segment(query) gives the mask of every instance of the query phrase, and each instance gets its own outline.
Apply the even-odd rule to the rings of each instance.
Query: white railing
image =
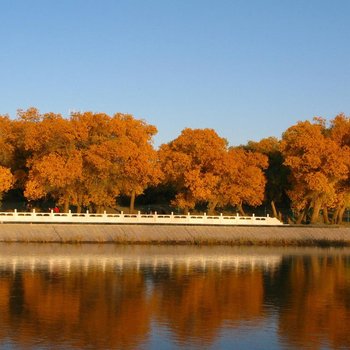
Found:
[[[264,226],[269,225],[284,225],[276,218],[272,218],[267,215],[266,217],[250,216],[239,216],[238,214],[234,216],[229,216],[221,214],[217,216],[209,215],[196,215],[188,213],[187,215],[177,214],[144,214],[140,212],[136,214],[124,214],[123,212],[116,214],[108,214],[105,212],[101,214],[93,213],[72,213],[70,210],[68,213],[42,212],[18,212],[16,210],[12,212],[0,212],[0,222],[3,223],[54,223],[70,223],[103,224],[165,224],[200,225],[260,225]]]

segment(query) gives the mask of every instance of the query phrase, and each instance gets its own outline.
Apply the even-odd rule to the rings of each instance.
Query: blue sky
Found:
[[[320,116],[331,118],[341,112],[350,115],[350,0],[262,0],[258,1],[212,0],[132,0],[126,1],[54,0],[2,0],[0,6],[0,113],[14,117],[18,108],[38,107],[42,112],[54,111],[67,116],[70,110],[92,110],[112,114],[116,112],[130,113],[158,127],[158,134],[155,139],[155,145],[170,141],[178,136],[183,128],[213,128],[233,146],[269,136],[280,136],[284,130],[298,121]]]

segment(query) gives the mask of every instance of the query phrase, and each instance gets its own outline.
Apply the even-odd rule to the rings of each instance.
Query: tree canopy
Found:
[[[179,136],[155,149],[153,139],[157,132],[156,127],[129,114],[117,113],[110,115],[105,113],[89,112],[72,113],[67,119],[58,113],[41,113],[37,108],[32,107],[26,110],[18,110],[17,118],[13,119],[6,115],[0,115],[0,198],[13,190],[23,194],[27,201],[42,201],[49,198],[59,205],[66,211],[72,206],[79,212],[84,208],[100,211],[107,207],[116,208],[121,196],[129,198],[131,213],[135,207],[135,198],[151,188],[156,188],[157,197],[169,199],[170,205],[184,212],[200,209],[212,213],[225,210],[235,210],[244,214],[247,208],[263,206],[275,216],[299,223],[316,223],[323,217],[324,222],[341,223],[346,209],[350,207],[350,118],[341,113],[329,121],[319,117],[311,121],[301,121],[289,127],[282,135],[281,139],[270,137],[233,147],[213,129],[197,129],[185,128]],[[159,191],[168,191],[168,195],[159,196]]]
[[[193,209],[197,203],[208,203],[209,213],[213,212],[217,205],[233,205],[239,207],[241,211],[243,203],[255,206],[261,204],[264,194],[265,179],[261,169],[267,166],[267,158],[263,155],[236,148],[229,148],[226,140],[218,136],[213,129],[192,129],[186,128],[178,138],[160,147],[160,158],[166,181],[173,183],[176,189],[177,194],[173,204],[186,210]]]

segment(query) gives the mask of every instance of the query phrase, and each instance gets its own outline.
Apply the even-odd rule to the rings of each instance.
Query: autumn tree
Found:
[[[303,220],[308,210],[312,209],[310,222],[314,223],[318,222],[320,210],[326,206],[332,205],[336,197],[337,184],[341,181],[347,178],[349,170],[348,165],[349,159],[349,155],[346,150],[328,136],[326,125],[324,120],[318,118],[312,123],[308,121],[298,123],[288,129],[283,135],[281,147],[285,158],[285,164],[291,169],[291,178],[292,188],[288,193],[290,197],[294,208],[300,212],[298,222]]]
[[[218,136],[213,129],[184,129],[180,136],[168,144],[160,146],[160,157],[167,181],[173,183],[177,191],[177,195],[173,204],[185,210],[194,208],[196,204],[206,202],[208,206],[209,213],[213,213],[215,206],[236,205],[242,213],[242,204],[257,205],[263,200],[265,179],[261,169],[267,166],[267,158],[263,155],[236,148],[228,149],[226,140]]]
[[[0,201],[3,193],[7,191],[13,186],[14,182],[14,177],[11,171],[11,167],[14,161],[14,149],[12,135],[12,128],[10,119],[6,116],[0,116]]]
[[[68,210],[70,204],[76,205],[79,212],[83,206],[93,206],[95,210],[99,211],[106,206],[114,207],[116,203],[116,197],[122,193],[130,195],[132,199],[132,210],[135,196],[141,193],[148,185],[157,183],[161,175],[157,160],[156,152],[152,145],[152,137],[156,132],[156,128],[134,118],[130,115],[116,114],[112,117],[104,113],[95,113],[89,112],[75,113],[68,119],[63,118],[60,114],[49,113],[41,115],[34,108],[27,111],[21,111],[20,118],[25,125],[25,135],[24,140],[25,148],[30,154],[27,160],[27,165],[30,170],[24,194],[30,199],[40,199],[47,195],[51,196],[64,206],[64,211]]]
[[[204,202],[209,202],[209,212],[213,211],[217,203],[217,191],[222,176],[221,172],[222,164],[227,152],[227,141],[217,135],[215,131],[211,129],[195,129],[185,128],[179,137],[167,144],[163,144],[160,148],[159,155],[164,173],[167,181],[173,183],[176,189],[177,193],[173,204],[187,211],[194,208],[197,203]]]
[[[76,139],[76,135],[69,120],[65,119],[60,114],[49,113],[41,115],[37,109],[35,114],[32,108],[27,111],[22,111],[19,116],[25,126],[24,146],[26,151],[30,152],[30,156],[27,160],[27,165],[29,169],[28,181],[26,183],[24,195],[29,199],[35,200],[50,195],[64,206],[65,211],[68,211],[68,207],[69,203],[76,204],[76,190],[82,178],[82,158],[80,152],[75,148]]]
[[[221,203],[224,205],[231,205],[236,206],[239,212],[244,216],[243,204],[251,206],[257,206],[261,204],[264,199],[266,180],[263,170],[268,166],[268,160],[266,156],[258,152],[253,152],[245,150],[241,147],[233,147],[228,150],[226,160],[226,164],[223,170],[220,192],[221,198]]]
[[[116,124],[120,125],[122,132],[121,137],[120,148],[122,152],[119,160],[121,167],[122,180],[120,189],[121,193],[130,196],[130,212],[134,211],[135,200],[136,196],[142,194],[147,187],[157,185],[162,178],[163,174],[161,170],[157,152],[154,148],[152,139],[157,132],[156,126],[148,125],[145,121],[136,119],[129,115],[119,113],[114,115],[113,119],[115,120]]]
[[[333,223],[341,223],[343,218],[344,213],[346,208],[350,208],[350,118],[343,114],[339,114],[331,121],[330,130],[330,136],[332,140],[334,140],[341,149],[348,161],[346,163],[348,167],[348,173],[347,177],[343,179],[336,184],[336,191],[335,208],[332,219]]]
[[[130,210],[134,210],[135,197],[143,192],[148,186],[157,184],[161,178],[161,173],[157,158],[157,153],[152,146],[152,139],[157,131],[155,127],[135,118],[131,115],[118,113],[111,117],[105,114],[96,114],[89,112],[73,115],[74,130],[79,130],[80,147],[83,153],[85,185],[88,193],[92,196],[89,201],[101,206],[108,204],[112,206],[116,196],[120,194],[128,195],[131,199]]]
[[[14,180],[13,176],[10,170],[7,168],[0,166],[0,201],[3,193],[7,191],[12,187]]]

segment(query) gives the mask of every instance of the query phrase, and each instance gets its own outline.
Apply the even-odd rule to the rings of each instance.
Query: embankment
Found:
[[[201,226],[179,225],[118,225],[64,224],[0,224],[0,242],[25,242],[76,243],[110,243],[133,244],[213,244],[236,245],[261,245],[284,246],[350,246],[350,228],[325,226],[285,226],[281,227],[233,226]]]

